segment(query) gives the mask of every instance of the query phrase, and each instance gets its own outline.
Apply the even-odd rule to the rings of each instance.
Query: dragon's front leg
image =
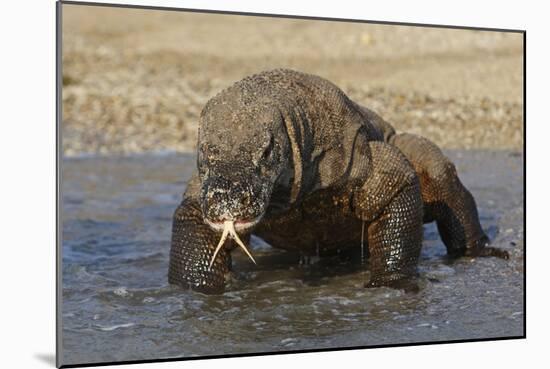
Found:
[[[372,277],[366,287],[388,286],[407,289],[415,287],[414,277],[422,244],[422,233],[423,207],[419,182],[414,169],[401,153],[395,147],[379,142],[371,142],[370,146],[372,159],[367,179],[360,190],[354,196],[354,211],[361,220],[369,224],[368,230],[369,266]]]
[[[204,222],[198,201],[186,196],[175,212],[173,218],[173,223],[169,270],[168,277],[169,283],[178,285],[208,294],[224,293],[226,275],[230,272],[231,258],[229,250],[225,247],[221,248],[215,258],[213,258],[217,245],[220,239],[220,233],[214,231]]]

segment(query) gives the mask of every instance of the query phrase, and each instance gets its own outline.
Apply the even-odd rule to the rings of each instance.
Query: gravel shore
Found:
[[[196,144],[198,115],[206,101],[220,90],[246,75],[273,68],[285,67],[323,76],[341,87],[352,99],[374,110],[393,123],[397,130],[425,135],[443,148],[521,150],[523,143],[523,39],[521,34],[492,32],[269,18],[63,5],[63,84],[62,149],[65,156],[125,154],[166,151],[187,152],[194,150]]]

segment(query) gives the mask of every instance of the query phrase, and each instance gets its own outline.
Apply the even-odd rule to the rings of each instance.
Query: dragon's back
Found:
[[[206,110],[209,104],[219,104],[223,102],[232,112],[227,112],[226,116],[235,115],[235,111],[244,111],[251,117],[261,116],[262,112],[275,108],[284,113],[299,115],[299,119],[305,120],[312,131],[317,132],[317,139],[326,141],[328,137],[337,138],[345,129],[358,130],[358,122],[362,127],[362,132],[367,135],[369,141],[379,141],[384,139],[383,131],[374,116],[353,101],[339,88],[331,82],[321,77],[288,69],[274,69],[251,75],[235,83],[222,91],[207,104]],[[234,121],[242,122],[240,117]]]

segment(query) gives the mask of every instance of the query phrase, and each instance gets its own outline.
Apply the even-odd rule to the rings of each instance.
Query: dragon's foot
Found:
[[[418,284],[417,278],[410,276],[401,278],[388,280],[372,279],[363,286],[366,288],[370,288],[387,287],[395,289],[402,290],[407,293],[416,293],[420,291],[420,288]]]
[[[451,254],[449,255],[456,258],[461,256],[474,257],[496,257],[507,260],[510,258],[509,253],[505,250],[494,247],[489,246],[490,241],[488,237],[485,235],[471,245],[461,250],[462,252],[455,254]]]
[[[493,247],[485,246],[484,247],[473,249],[467,249],[464,256],[479,257],[496,257],[507,260],[510,258],[509,253],[505,250]]]

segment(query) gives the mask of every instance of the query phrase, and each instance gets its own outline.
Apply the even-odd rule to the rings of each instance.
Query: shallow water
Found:
[[[235,275],[225,295],[207,296],[169,286],[167,276],[172,214],[195,164],[194,156],[149,155],[130,157],[64,159],[62,178],[62,281],[63,292],[62,315],[62,363],[67,364],[256,352],[360,346],[523,335],[523,263],[524,259],[523,196],[523,156],[517,152],[447,151],[448,155],[456,164],[462,180],[477,200],[481,221],[495,245],[509,251],[512,258],[507,261],[491,258],[448,260],[434,224],[426,225],[424,245],[419,265],[421,292],[412,294],[386,288],[372,289],[361,288],[369,273],[360,264],[338,259],[311,259],[307,265],[300,262],[300,256],[274,250],[257,238],[252,240],[252,248],[259,265],[254,267],[239,250],[234,253]]]

